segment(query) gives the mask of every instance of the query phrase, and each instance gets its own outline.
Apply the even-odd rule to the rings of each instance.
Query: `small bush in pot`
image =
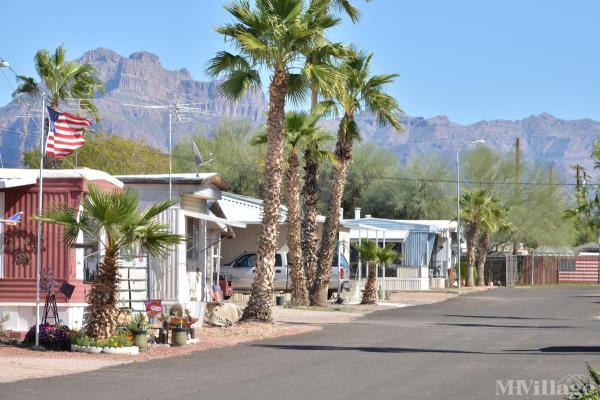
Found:
[[[133,337],[133,341],[134,345],[138,347],[142,351],[147,350],[148,342],[147,332],[148,324],[145,315],[141,313],[136,313],[132,318],[128,328]]]

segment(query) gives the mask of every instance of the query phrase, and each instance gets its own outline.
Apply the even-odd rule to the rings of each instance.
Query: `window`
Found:
[[[235,268],[254,268],[256,265],[256,254],[246,254],[244,255],[243,255],[239,258],[238,259],[234,265]]]
[[[81,246],[84,250],[84,283],[91,283],[95,281],[96,276],[100,259],[99,254],[99,243],[95,238],[84,232],[83,235],[83,243]]]

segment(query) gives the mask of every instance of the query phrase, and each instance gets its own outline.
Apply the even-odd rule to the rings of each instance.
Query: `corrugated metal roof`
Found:
[[[83,167],[75,169],[47,169],[43,170],[44,179],[84,179],[88,181],[96,181],[103,180],[111,183],[119,188],[123,188],[123,183],[119,180],[111,175],[103,171]],[[13,187],[31,184],[35,184],[39,176],[39,170],[35,169],[24,169],[0,168],[0,180],[1,184],[8,185],[3,187]]]
[[[217,173],[179,173],[175,174],[171,174],[171,182],[177,184],[195,184],[210,183],[216,185],[220,190],[224,189],[228,186],[220,177]],[[169,183],[169,174],[139,174],[137,175],[122,175],[116,177],[126,183]]]

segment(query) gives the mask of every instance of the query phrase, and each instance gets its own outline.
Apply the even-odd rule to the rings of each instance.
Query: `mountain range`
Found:
[[[186,136],[202,131],[209,132],[224,118],[250,120],[257,124],[264,122],[268,101],[263,92],[255,91],[247,94],[237,102],[230,102],[217,93],[218,81],[203,82],[195,80],[186,69],[168,70],[163,67],[157,55],[142,51],[124,57],[109,49],[100,48],[85,53],[78,61],[93,64],[104,81],[106,90],[96,101],[102,119],[95,128],[125,137],[144,141],[153,146],[164,149],[168,146],[168,111],[138,107],[164,105],[178,101],[203,110],[197,113],[186,113],[181,124],[175,119],[173,138],[175,142]],[[600,131],[600,122],[589,119],[575,120],[563,120],[546,113],[517,120],[492,120],[463,125],[453,122],[446,115],[429,118],[402,116],[404,131],[400,136],[389,127],[380,127],[375,118],[363,115],[358,120],[364,141],[379,144],[394,152],[403,163],[414,156],[436,153],[453,160],[459,146],[466,141],[482,139],[501,152],[514,152],[515,139],[520,136],[524,157],[545,165],[551,165],[565,174],[571,165],[578,163],[591,170],[593,166],[590,157],[592,143]],[[0,109],[0,139],[4,165],[14,167],[19,165],[23,151],[39,145],[39,124],[32,118],[22,118],[33,108],[39,108],[39,104],[24,104],[13,101]],[[337,122],[334,118],[322,122],[326,128],[335,131]]]

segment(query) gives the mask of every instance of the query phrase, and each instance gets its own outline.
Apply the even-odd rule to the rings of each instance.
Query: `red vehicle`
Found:
[[[219,279],[219,286],[223,294],[223,299],[228,299],[232,296],[234,289],[232,283],[230,275],[226,277],[220,274]]]

